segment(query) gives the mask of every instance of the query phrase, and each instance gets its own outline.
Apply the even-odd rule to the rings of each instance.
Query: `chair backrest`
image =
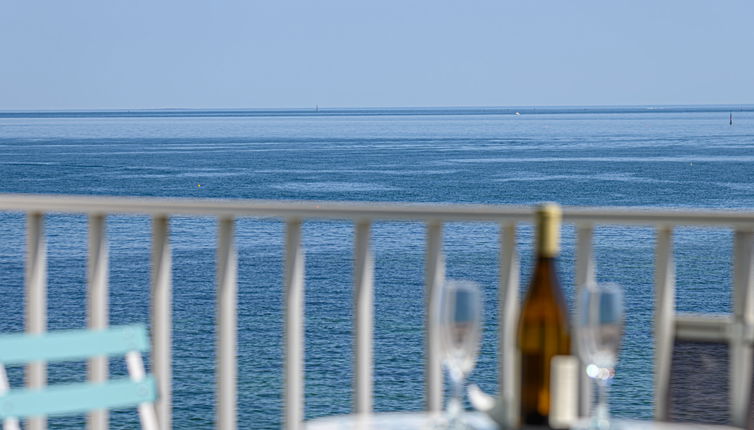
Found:
[[[674,345],[669,386],[668,419],[672,421],[711,424],[731,424],[731,420],[729,396],[729,346],[727,342],[705,342],[676,339]]]
[[[18,430],[18,418],[38,416],[76,414],[94,410],[138,406],[142,428],[149,430],[158,430],[153,403],[157,396],[155,383],[152,377],[145,374],[141,353],[149,350],[149,340],[144,325],[131,325],[114,327],[102,330],[77,330],[53,332],[36,335],[14,334],[0,336],[0,417],[4,422],[5,430]],[[79,383],[51,386],[40,389],[10,389],[5,370],[6,366],[19,365],[35,362],[55,362],[84,360],[95,356],[125,356],[129,377],[98,383]]]
[[[667,384],[666,419],[671,421],[734,425],[743,428],[754,429],[752,418],[752,364],[750,355],[747,363],[738,363],[747,357],[747,349],[751,348],[749,336],[743,331],[736,328],[741,326],[730,316],[676,314],[675,318],[672,354],[670,372],[665,382]],[[736,391],[743,394],[744,398],[740,398]]]

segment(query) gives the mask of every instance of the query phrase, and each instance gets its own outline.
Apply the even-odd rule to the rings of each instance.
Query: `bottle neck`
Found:
[[[560,251],[560,241],[561,213],[559,207],[552,205],[543,205],[537,213],[536,222],[537,226],[536,241],[536,247],[535,284],[557,284],[556,261]]]
[[[532,294],[538,295],[543,293],[549,295],[553,288],[558,288],[559,283],[557,273],[557,261],[556,257],[550,257],[539,255],[535,258],[533,276],[530,286],[530,289]]]
[[[536,257],[534,267],[535,271],[535,275],[541,272],[548,273],[556,271],[557,259],[556,257],[548,257],[540,255]]]

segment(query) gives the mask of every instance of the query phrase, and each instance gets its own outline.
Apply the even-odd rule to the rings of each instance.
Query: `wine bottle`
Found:
[[[517,343],[520,353],[520,422],[522,426],[537,426],[550,427],[549,417],[551,409],[550,381],[551,377],[551,359],[557,355],[570,355],[570,337],[566,305],[557,276],[556,263],[559,254],[560,228],[562,213],[558,204],[549,203],[539,206],[536,215],[536,259],[533,274],[520,313]]]

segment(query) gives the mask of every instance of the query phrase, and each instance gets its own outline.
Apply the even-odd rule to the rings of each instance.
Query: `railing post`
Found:
[[[169,221],[167,216],[155,216],[153,220],[152,231],[151,277],[152,289],[151,317],[152,325],[152,368],[156,381],[159,396],[156,406],[157,415],[160,429],[172,429],[172,365],[171,360],[172,352],[172,260],[169,239]]]
[[[234,244],[234,220],[230,218],[224,218],[219,221],[217,256],[217,312],[218,330],[217,359],[218,363],[217,374],[217,428],[224,430],[235,430],[237,426],[237,273],[237,256]]]
[[[655,264],[655,313],[654,317],[655,355],[654,387],[655,395],[655,418],[659,420],[667,420],[668,414],[669,385],[674,334],[673,333],[673,321],[675,309],[675,267],[673,253],[673,227],[663,226],[657,229]]]
[[[503,412],[505,416],[501,417],[509,426],[513,427],[517,426],[519,405],[518,403],[519,391],[518,357],[516,344],[519,313],[520,259],[517,251],[516,222],[505,222],[500,225],[500,261],[501,265],[499,285],[499,303],[498,307],[499,317],[499,349],[498,354],[500,358],[499,389],[503,398]]]
[[[744,328],[730,338],[730,364],[729,371],[731,411],[732,425],[739,427],[747,427],[747,416],[751,401],[752,361],[753,357],[751,339],[746,339],[745,333],[749,332],[748,328],[754,327],[754,252],[752,248],[754,244],[754,233],[747,231],[736,231],[734,241],[734,256],[733,325]]]
[[[436,318],[434,304],[439,288],[444,281],[445,271],[445,264],[442,249],[442,230],[443,226],[441,221],[430,221],[427,226],[426,240],[425,289],[425,310],[426,314],[425,327],[426,334],[425,341],[425,382],[426,404],[427,411],[436,412],[442,410],[443,379],[440,354],[439,335],[435,322]]]
[[[286,237],[284,292],[285,323],[284,328],[285,347],[284,362],[284,429],[289,430],[299,430],[302,426],[304,414],[304,289],[304,253],[301,242],[301,221],[297,219],[292,219],[287,222]]]
[[[593,249],[593,225],[584,225],[582,226],[577,226],[576,267],[576,282],[577,286],[585,285],[596,282],[595,269],[595,261]]]
[[[374,260],[370,245],[370,221],[362,221],[357,223],[356,227],[354,245],[354,376],[354,402],[353,409],[354,413],[370,413],[372,409],[372,393],[373,385],[372,376],[373,354],[373,290]]]
[[[25,276],[26,309],[25,310],[26,332],[30,334],[38,334],[46,331],[47,321],[47,265],[46,244],[44,228],[44,216],[40,213],[29,213],[27,217],[27,242]],[[45,362],[34,362],[26,366],[26,387],[31,388],[41,388],[47,384],[47,368]],[[47,426],[47,421],[45,417],[27,418],[27,425],[29,430],[44,430]]]
[[[576,282],[576,286],[579,287],[596,282],[596,266],[593,249],[593,225],[579,225],[577,228],[576,259],[576,271],[575,276]],[[578,379],[579,389],[579,416],[586,417],[591,415],[592,395],[592,382],[585,372],[580,371]],[[572,351],[575,353],[578,349],[575,335],[572,342]],[[583,361],[580,368],[583,369]]]
[[[90,215],[88,226],[88,260],[87,275],[88,289],[87,304],[88,322],[87,327],[92,330],[100,330],[108,327],[109,313],[108,280],[108,247],[106,235],[106,219],[104,215]],[[102,382],[108,380],[108,359],[104,356],[91,358],[88,362],[88,379],[92,382]],[[104,430],[108,428],[108,410],[97,410],[89,413],[87,417],[87,429],[92,430]]]

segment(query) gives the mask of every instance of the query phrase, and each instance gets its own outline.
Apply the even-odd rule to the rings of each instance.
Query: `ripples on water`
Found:
[[[728,126],[728,112],[609,113],[522,115],[393,115],[382,113],[357,116],[213,116],[105,115],[0,117],[0,174],[3,192],[270,199],[304,199],[523,204],[554,200],[566,205],[655,206],[726,208],[754,208],[754,113],[736,113],[734,126]],[[375,402],[377,410],[422,408],[423,226],[416,223],[379,222],[373,227],[376,259]],[[282,326],[281,322],[282,224],[273,220],[241,219],[238,224],[239,278],[239,412],[242,428],[277,428],[280,422]],[[306,417],[350,411],[352,226],[342,222],[307,222],[304,230],[307,264]],[[209,428],[214,418],[214,271],[216,222],[209,218],[179,218],[172,219],[174,267],[174,395],[176,428]],[[628,322],[613,396],[616,415],[651,417],[653,233],[649,228],[605,227],[595,230],[599,280],[622,283],[627,293]],[[679,227],[676,237],[678,311],[729,312],[730,231]],[[497,392],[496,373],[497,227],[493,224],[451,223],[446,228],[447,276],[474,279],[486,286],[486,329],[480,362],[471,379],[490,392]],[[49,317],[51,328],[83,327],[85,318],[86,218],[51,214],[47,222],[49,238]],[[111,319],[115,324],[148,320],[150,223],[145,217],[112,216],[108,224],[111,260]],[[0,243],[0,286],[5,303],[0,318],[0,331],[22,330],[24,222],[22,215],[3,213],[4,241]],[[573,289],[574,228],[565,226],[562,280],[569,297]],[[525,286],[530,268],[531,228],[522,225],[519,236]],[[51,373],[56,380],[81,380],[83,368],[52,366]],[[81,419],[53,419],[50,428],[80,428]],[[135,413],[126,411],[113,418],[131,427]],[[20,384],[18,371],[11,373],[15,384]]]

